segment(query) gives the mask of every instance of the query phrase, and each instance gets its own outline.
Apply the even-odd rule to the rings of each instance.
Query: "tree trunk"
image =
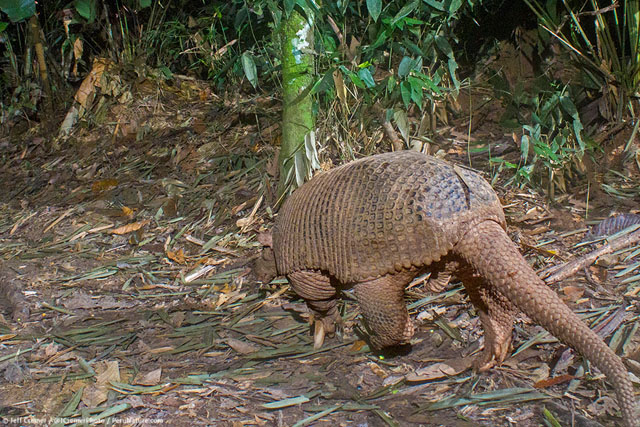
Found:
[[[37,16],[35,14],[29,18],[29,26],[33,44],[35,48],[36,56],[41,80],[46,96],[45,105],[45,109],[49,114],[53,109],[52,92],[46,65],[45,59],[43,42],[40,36],[40,27]]]
[[[314,45],[313,36],[314,27],[313,22],[313,11],[307,8],[303,17],[295,8],[288,18],[284,19],[282,27],[283,122],[282,129],[282,144],[279,157],[280,178],[278,188],[278,196],[280,200],[310,177],[312,168],[319,168],[315,147],[314,117],[312,110],[312,98],[310,92],[313,82],[314,66],[313,49]]]

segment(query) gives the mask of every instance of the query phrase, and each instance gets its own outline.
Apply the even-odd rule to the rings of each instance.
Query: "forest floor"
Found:
[[[280,103],[272,98],[213,94],[203,82],[177,78],[172,85],[150,79],[132,89],[132,102],[111,104],[102,123],[76,128],[70,138],[48,137],[37,125],[0,140],[0,238],[2,314],[0,330],[0,418],[11,425],[63,425],[86,421],[131,425],[302,426],[356,425],[361,426],[504,426],[571,425],[614,425],[618,412],[612,388],[597,370],[583,371],[583,360],[521,315],[514,331],[514,354],[501,366],[477,375],[468,368],[483,344],[480,322],[458,283],[439,295],[429,295],[417,280],[406,294],[417,331],[410,348],[396,354],[376,354],[367,347],[357,306],[347,293],[340,304],[345,330],[314,351],[305,305],[281,278],[269,284],[257,284],[250,274],[250,262],[261,250],[255,235],[272,224],[273,160],[279,133]],[[509,232],[536,270],[565,263],[603,243],[576,246],[585,236],[588,191],[590,221],[637,207],[638,197],[616,197],[581,184],[567,194],[557,194],[553,202],[533,191],[504,186],[504,173],[493,182],[508,215]],[[593,327],[605,327],[614,348],[624,356],[632,372],[640,375],[639,341],[636,330],[639,307],[638,247],[632,247],[553,286],[563,299]],[[468,156],[469,111],[439,133],[438,144],[447,159],[479,168],[490,181],[495,177],[487,148],[518,152],[512,137],[497,124],[499,112],[489,106],[469,132],[476,149]],[[344,161],[334,156],[330,137],[321,156],[324,165]],[[620,186],[638,185],[621,178]],[[370,138],[382,140],[378,130]]]

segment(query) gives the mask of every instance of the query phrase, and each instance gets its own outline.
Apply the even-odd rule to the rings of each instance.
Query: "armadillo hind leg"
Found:
[[[331,279],[327,276],[321,273],[314,271],[301,270],[287,275],[293,289],[300,297],[304,298],[313,315],[314,331],[314,347],[318,348],[322,346],[324,340],[325,334],[333,334],[335,331],[336,323],[340,324],[342,320],[337,310],[336,289],[331,283]]]
[[[513,326],[516,310],[512,303],[492,286],[480,278],[470,274],[462,279],[466,290],[472,303],[478,311],[484,332],[484,352],[474,361],[474,368],[481,372],[488,370],[497,365],[501,364],[506,358],[511,348]]]
[[[432,264],[429,267],[431,274],[424,289],[434,294],[441,293],[445,289],[451,280],[452,276],[457,275],[460,263],[458,260],[444,259]]]
[[[391,275],[387,275],[369,281],[357,283],[354,287],[354,293],[366,323],[371,333],[370,340],[373,347],[380,348],[408,343],[414,332],[414,326],[408,314],[404,299],[404,289],[416,274],[406,272]]]
[[[554,291],[547,286],[536,274],[519,252],[499,224],[493,221],[485,221],[467,231],[454,250],[471,265],[478,274],[505,296],[519,309],[562,341],[580,352],[602,370],[615,388],[619,404],[621,408],[625,425],[629,427],[638,425],[635,413],[635,403],[634,389],[625,366],[619,356],[614,353],[601,338],[597,335],[566,306]]]

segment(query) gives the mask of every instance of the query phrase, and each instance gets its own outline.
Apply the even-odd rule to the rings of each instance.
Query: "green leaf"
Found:
[[[35,14],[35,0],[0,0],[0,10],[8,15],[9,19],[13,22],[18,22],[23,20],[29,18]]]
[[[76,0],[75,5],[77,11],[82,17],[88,21],[88,23],[92,23],[96,19],[97,9],[96,0]]]
[[[348,75],[351,81],[358,87],[364,89],[365,87],[365,85],[362,80],[357,74],[350,71],[349,71]]]
[[[410,3],[405,5],[396,15],[393,19],[391,23],[391,27],[395,25],[401,20],[415,10],[416,8],[419,4],[419,0],[414,0],[414,1]]]
[[[257,78],[257,72],[255,63],[251,54],[245,51],[242,55],[242,64],[245,75],[254,88],[255,89],[258,83]]]
[[[424,86],[425,88],[425,83],[422,79],[415,77],[409,76],[408,80],[411,85],[412,90],[411,93],[411,97],[414,103],[422,110],[423,90]]]
[[[453,83],[456,90],[459,90],[460,86],[460,82],[457,78],[456,73],[458,66],[457,62],[453,58],[449,58],[448,62],[448,66],[450,77]]]
[[[445,10],[444,2],[438,2],[434,0],[423,0],[424,2],[433,8],[440,11],[444,12]]]
[[[433,92],[438,95],[442,95],[442,91],[441,90],[433,80],[424,74],[420,73],[418,74],[423,83],[424,87],[429,89]]]
[[[381,12],[382,7],[382,3],[381,0],[367,0],[366,5],[367,3],[367,8],[371,17],[373,18],[374,22],[377,22],[379,16]]]
[[[462,0],[452,0],[449,6],[449,14],[452,15],[456,13],[461,6],[462,4]]]
[[[583,130],[583,126],[580,120],[579,119],[573,121],[573,128],[575,137],[580,147],[581,151],[584,151],[585,147],[585,144],[581,136],[581,131]]]
[[[405,55],[401,61],[398,68],[398,76],[402,78],[406,77],[409,73],[413,65],[413,61],[410,57],[406,56]]]
[[[4,31],[7,28],[8,24],[7,22],[0,22],[0,32]]]
[[[444,36],[437,36],[435,40],[436,44],[440,51],[444,54],[449,58],[454,58],[453,51],[453,50],[448,41]]]
[[[368,88],[371,88],[375,86],[375,82],[371,73],[368,68],[363,68],[359,70],[358,75],[363,82],[365,83]]]
[[[411,101],[411,85],[407,82],[406,81],[401,83],[401,95],[406,108],[408,108],[409,105]]]
[[[411,97],[412,101],[422,110],[423,92],[421,88],[420,89],[416,89],[416,88],[412,86]]]
[[[333,78],[333,73],[336,69],[331,69],[325,73],[323,77],[316,82],[313,86],[309,95],[313,95],[317,93],[323,93],[325,92],[334,85]]]
[[[295,0],[284,0],[284,4],[285,16],[288,17],[289,17],[295,5]]]

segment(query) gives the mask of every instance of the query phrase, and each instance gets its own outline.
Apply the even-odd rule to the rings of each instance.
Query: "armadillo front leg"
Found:
[[[313,271],[301,270],[287,275],[294,291],[301,297],[305,299],[307,305],[314,315],[314,348],[320,348],[324,341],[325,334],[331,334],[335,332],[335,323],[341,323],[341,318],[338,312],[336,302],[336,289],[331,283],[331,279],[327,276],[319,272]]]
[[[471,301],[478,311],[484,332],[484,351],[474,362],[474,368],[482,372],[502,363],[509,353],[511,345],[513,326],[516,310],[507,298],[490,285],[480,278],[469,275],[462,280]]]
[[[365,320],[372,334],[370,338],[371,344],[377,348],[398,345],[408,343],[414,332],[414,326],[409,317],[404,300],[404,289],[415,275],[415,273],[404,272],[391,275],[386,275],[376,279],[359,283],[354,286],[354,293]]]

